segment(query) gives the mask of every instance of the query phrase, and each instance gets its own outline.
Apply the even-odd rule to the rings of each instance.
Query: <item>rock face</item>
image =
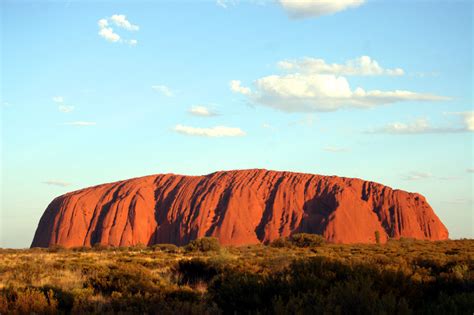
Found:
[[[422,195],[393,189],[373,182],[356,179],[287,172],[260,170],[240,170],[217,172],[204,176],[185,176],[170,174],[147,176],[83,189],[57,197],[49,205],[41,218],[31,246],[38,247],[61,245],[66,247],[89,246],[99,243],[104,245],[125,246],[140,244],[173,243],[181,246],[194,239],[207,236],[217,237],[223,245],[234,245],[264,243],[299,232],[322,234],[329,241],[340,243],[375,243],[375,232],[379,231],[380,241],[384,242],[389,238],[409,237],[418,239],[439,240],[448,239],[448,232]]]

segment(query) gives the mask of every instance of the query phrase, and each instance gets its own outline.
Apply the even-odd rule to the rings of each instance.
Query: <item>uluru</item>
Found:
[[[341,243],[375,243],[377,233],[382,243],[391,238],[398,239],[402,237],[426,240],[443,240],[448,238],[448,231],[422,195],[395,189],[376,183],[359,179],[259,169],[222,171],[200,176],[187,176],[171,174],[153,175],[100,185],[68,193],[53,199],[41,217],[31,247],[46,247],[56,245],[67,247],[91,246],[98,244],[113,246],[150,245],[161,243],[185,244],[194,239],[208,236],[217,237],[222,245],[239,245],[265,243],[297,233],[309,233],[320,234],[330,242]]]

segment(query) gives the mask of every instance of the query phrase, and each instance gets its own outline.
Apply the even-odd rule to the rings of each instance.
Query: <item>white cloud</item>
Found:
[[[179,124],[174,127],[174,131],[184,134],[189,135],[195,136],[214,137],[229,137],[244,136],[246,133],[239,128],[222,126],[217,126],[209,128],[203,128],[187,126]]]
[[[74,106],[65,105],[61,105],[57,107],[60,112],[67,113],[72,112],[74,110]]]
[[[347,61],[345,64],[329,64],[323,59],[309,58],[309,57],[298,60],[286,60],[278,62],[279,67],[284,70],[294,71],[302,73],[321,74],[330,74],[354,76],[356,75],[363,76],[371,76],[380,75],[399,76],[404,75],[404,70],[400,68],[390,69],[385,69],[381,67],[377,61],[368,56],[362,56],[355,59]]]
[[[52,98],[53,102],[57,103],[58,105],[58,109],[60,112],[67,113],[71,112],[74,110],[74,106],[64,104],[64,97],[60,96],[53,96]]]
[[[217,116],[217,113],[210,109],[204,106],[198,105],[194,106],[193,106],[187,111],[192,115],[197,116],[208,117],[213,116]]]
[[[223,8],[227,8],[227,4],[226,2],[228,1],[224,0],[217,0],[216,2],[216,6],[217,5]]]
[[[139,26],[132,24],[127,20],[125,15],[115,14],[108,18],[103,18],[98,21],[98,26],[99,28],[98,35],[110,42],[115,42],[127,44],[131,46],[134,46],[139,42],[135,39],[122,39],[120,35],[114,31],[114,29],[110,26],[113,24],[120,28],[124,29],[128,31],[135,31],[139,30]]]
[[[426,172],[413,171],[408,173],[401,176],[401,179],[409,181],[423,180],[427,179],[444,180],[442,181],[456,180],[460,178],[453,176],[434,176],[430,173]]]
[[[458,115],[462,117],[465,129],[468,131],[474,131],[474,111],[465,111],[467,112],[463,112],[447,113],[449,114]]]
[[[440,101],[447,100],[450,98],[430,94],[426,94],[403,90],[386,91],[374,90],[367,91],[359,87],[354,90],[352,90],[346,78],[341,76],[337,76],[332,74],[302,74],[297,73],[285,75],[272,75],[260,78],[255,81],[255,91],[241,85],[240,81],[234,80],[230,83],[233,92],[242,94],[250,98],[250,100],[256,103],[288,112],[300,112],[333,111],[343,108],[351,107],[356,108],[366,108],[398,102],[405,101]]]
[[[428,133],[432,133],[436,130],[431,127],[429,121],[426,119],[422,118],[410,123],[406,123],[396,122],[387,124],[386,126],[375,130],[375,133],[402,134],[413,134]]]
[[[350,151],[346,148],[340,147],[328,146],[326,147],[324,147],[323,150],[327,152],[338,153]]]
[[[468,112],[448,113],[451,114],[458,115],[462,117],[461,125],[457,126],[448,126],[446,127],[432,126],[428,120],[424,118],[421,118],[409,123],[404,123],[398,122],[390,123],[383,127],[372,130],[367,132],[370,133],[400,134],[418,134],[441,133],[449,133],[472,132],[474,131],[474,112]]]
[[[52,99],[55,103],[62,103],[64,102],[64,98],[61,96],[53,96]]]
[[[108,22],[107,19],[100,19],[98,22],[99,29],[100,28],[104,28],[108,26]]]
[[[113,42],[119,42],[121,39],[119,35],[113,31],[113,29],[109,27],[104,27],[99,30],[98,34],[102,37],[108,41]]]
[[[350,8],[356,7],[362,5],[366,0],[277,0],[283,8],[291,18],[305,18],[318,17],[322,15],[332,14]]]
[[[72,185],[71,183],[62,181],[54,180],[48,180],[41,183],[54,186],[65,187]]]
[[[238,1],[236,0],[216,0],[216,5],[217,5],[221,7],[226,9],[227,8],[231,5],[231,6],[235,6],[236,5]]]
[[[168,87],[164,85],[153,85],[152,88],[153,90],[162,94],[165,96],[170,97],[174,96],[174,94],[172,90]]]
[[[75,122],[70,122],[64,123],[64,125],[77,126],[93,126],[97,124],[95,122],[81,121],[73,121]]]
[[[466,169],[466,172],[470,173],[474,173],[474,168],[470,168]]]
[[[134,25],[132,24],[127,20],[125,15],[117,14],[115,14],[110,17],[110,21],[114,23],[116,25],[121,28],[123,28],[129,31],[137,31],[139,30],[139,26],[138,25]]]
[[[251,92],[250,88],[246,87],[242,87],[241,82],[242,81],[236,80],[232,80],[230,83],[230,87],[233,92],[239,93],[245,95],[250,95],[251,93]]]
[[[404,180],[412,181],[419,180],[427,179],[432,178],[432,175],[430,173],[414,171],[415,172],[410,172],[409,174],[403,175],[400,177]]]

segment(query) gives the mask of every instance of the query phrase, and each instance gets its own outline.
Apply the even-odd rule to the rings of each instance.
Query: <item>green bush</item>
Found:
[[[288,238],[282,237],[283,238],[279,238],[270,243],[271,248],[272,247],[281,248],[290,248],[292,247],[292,243],[290,242]]]
[[[135,294],[141,292],[153,292],[157,287],[153,279],[152,273],[148,269],[136,264],[128,263],[120,263],[122,264],[113,265],[101,272],[92,273],[88,278],[86,282],[86,286],[90,286],[98,293],[110,295],[114,292],[129,294]]]
[[[304,233],[299,233],[297,234],[293,234],[289,239],[291,243],[297,247],[314,247],[323,245],[326,241],[321,235]]]
[[[191,251],[210,252],[218,252],[222,249],[221,248],[220,244],[217,238],[211,237],[206,237],[198,239],[192,241],[185,247],[186,251]]]
[[[180,249],[179,247],[173,244],[156,244],[151,246],[151,248],[155,251],[160,251],[168,253],[179,253]]]
[[[285,238],[280,238],[273,241],[269,246],[276,247],[285,248],[298,247],[303,248],[320,246],[326,243],[326,240],[321,236],[316,234],[302,233],[297,233]]]

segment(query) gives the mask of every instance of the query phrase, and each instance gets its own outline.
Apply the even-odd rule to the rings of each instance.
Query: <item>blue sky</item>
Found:
[[[28,247],[42,212],[53,198],[66,192],[105,182],[158,173],[202,174],[228,169],[262,168],[354,177],[380,182],[395,188],[423,193],[448,228],[452,238],[473,237],[473,178],[472,21],[473,9],[471,1],[382,1],[340,0],[329,3],[320,1],[209,1],[205,2],[77,1],[6,1],[1,1],[1,126],[2,162],[0,247]]]

